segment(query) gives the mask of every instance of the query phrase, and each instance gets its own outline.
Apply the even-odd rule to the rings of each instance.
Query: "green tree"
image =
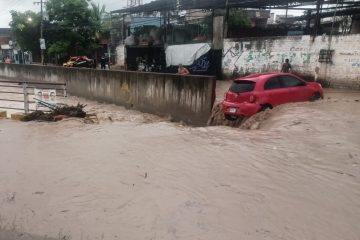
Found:
[[[94,4],[96,3],[91,2],[91,15],[93,23],[95,27],[95,35],[97,40],[100,40],[100,38],[105,37],[109,37],[111,24],[110,14],[106,12],[106,8],[105,5],[100,6],[99,4]]]
[[[236,9],[231,9],[229,12],[228,24],[229,28],[230,29],[243,28],[247,28],[251,27],[251,23],[250,19],[246,13],[244,11]]]
[[[251,21],[249,17],[246,12],[240,9],[231,9],[229,10],[228,21],[228,30],[235,30],[243,28],[250,28],[251,26]],[[201,30],[202,34],[208,35],[211,36],[213,32],[213,18],[214,16],[210,15],[209,15],[203,19],[201,26]],[[223,11],[219,10],[215,12],[215,16],[223,16],[226,18],[227,17],[223,15],[226,15],[225,11]]]
[[[213,32],[213,20],[214,16],[210,15],[206,17],[205,17],[202,22],[200,26],[201,26],[201,33],[210,37],[212,36]]]
[[[11,11],[12,21],[11,19],[10,25],[12,33],[17,43],[22,49],[26,51],[28,50],[32,52],[34,61],[39,61],[40,55],[40,47],[39,43],[40,33],[40,24],[41,18],[40,14],[30,11],[23,12]]]
[[[89,7],[89,0],[49,0],[46,5],[46,9],[49,15],[49,23],[46,28],[46,34],[49,44],[48,53],[57,55],[62,57],[69,55],[91,55],[98,46],[96,42],[96,32],[98,28],[97,23],[91,10]]]

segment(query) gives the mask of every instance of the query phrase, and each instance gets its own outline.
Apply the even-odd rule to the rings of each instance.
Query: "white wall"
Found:
[[[314,79],[321,82],[326,83],[330,86],[344,88],[353,88],[360,89],[360,34],[351,34],[353,35],[333,36],[331,42],[329,36],[319,36],[314,39],[310,36],[292,36],[269,38],[251,38],[234,40],[230,39],[224,40],[224,44],[222,68],[225,75],[230,77],[236,66],[241,74],[271,71],[280,71],[282,64],[286,58],[290,59],[293,69],[297,74]],[[321,49],[329,49],[334,50],[332,63],[319,63],[319,54]]]

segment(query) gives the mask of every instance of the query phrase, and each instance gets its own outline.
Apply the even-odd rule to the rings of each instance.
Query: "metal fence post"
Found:
[[[28,96],[27,87],[27,83],[24,83],[23,85],[24,101],[24,108],[25,114],[28,114],[29,110],[29,105]]]

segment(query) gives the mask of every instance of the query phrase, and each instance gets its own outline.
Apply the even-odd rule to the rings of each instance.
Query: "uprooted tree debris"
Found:
[[[86,112],[82,109],[84,109],[86,105],[83,105],[79,103],[75,106],[69,106],[67,105],[54,107],[50,112],[45,112],[38,110],[33,112],[26,115],[22,118],[22,121],[56,121],[61,120],[64,118],[70,117],[81,118],[85,118],[86,116]]]

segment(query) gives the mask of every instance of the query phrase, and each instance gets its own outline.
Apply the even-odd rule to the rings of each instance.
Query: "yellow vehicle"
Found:
[[[96,67],[95,62],[93,59],[90,59],[85,56],[76,56],[74,57],[70,57],[70,59],[62,65],[64,66],[62,67],[68,67],[85,68],[94,68]]]
[[[76,63],[79,57],[70,57],[70,58],[67,62],[63,63],[63,67],[73,67],[74,63]]]

